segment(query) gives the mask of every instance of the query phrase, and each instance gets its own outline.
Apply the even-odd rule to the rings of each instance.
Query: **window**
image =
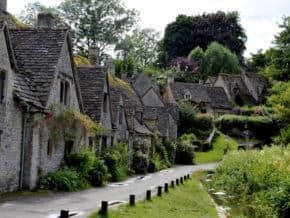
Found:
[[[60,104],[64,105],[66,105],[64,106],[69,105],[70,97],[70,86],[69,82],[65,81],[61,81],[60,84]]]
[[[108,94],[106,93],[104,94],[103,105],[103,112],[106,113],[107,113],[107,109],[108,99]]]
[[[188,91],[186,91],[184,95],[184,99],[187,100],[191,100],[192,98],[192,96],[190,92]]]
[[[124,110],[123,106],[120,106],[119,111],[119,124],[122,125],[123,123],[123,116]]]
[[[5,78],[6,80],[5,76],[5,73],[0,71],[0,104],[3,103],[5,91]]]
[[[50,138],[47,143],[47,156],[49,156],[49,158],[52,154],[53,147]]]
[[[106,147],[107,147],[107,137],[106,136],[102,136],[101,139],[101,144],[103,148]]]
[[[93,141],[94,143],[93,137],[89,137],[88,140],[89,138],[89,146],[92,150],[93,147],[93,143],[94,145]]]
[[[74,142],[72,141],[66,141],[65,143],[64,154],[64,158],[66,161],[67,156],[72,153],[73,149],[73,146]]]

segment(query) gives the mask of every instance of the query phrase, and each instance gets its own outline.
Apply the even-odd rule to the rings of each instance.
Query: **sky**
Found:
[[[274,39],[274,35],[279,32],[278,24],[281,23],[283,16],[290,16],[290,0],[206,0],[127,0],[122,0],[128,8],[136,8],[140,13],[140,19],[139,26],[142,28],[153,28],[160,32],[161,37],[167,24],[174,21],[177,15],[181,14],[192,15],[196,15],[204,13],[215,12],[219,10],[227,12],[228,11],[238,11],[240,15],[242,25],[246,32],[248,39],[246,45],[247,49],[244,55],[249,56],[250,53],[254,53],[259,49],[266,49],[272,46],[272,42]],[[33,2],[33,0],[7,0],[8,4],[8,11],[13,14],[19,14],[27,3]],[[53,5],[58,4],[62,0],[38,0],[46,5]]]

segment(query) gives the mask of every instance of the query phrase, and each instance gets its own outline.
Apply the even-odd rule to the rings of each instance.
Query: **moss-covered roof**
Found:
[[[74,61],[75,65],[79,67],[86,66],[91,66],[91,67],[93,66],[89,60],[89,59],[85,57],[80,55],[76,55],[75,57],[74,55]]]
[[[25,29],[29,28],[29,26],[23,23],[14,16],[7,12],[2,10],[0,10],[0,21],[5,21],[9,28],[14,29]]]

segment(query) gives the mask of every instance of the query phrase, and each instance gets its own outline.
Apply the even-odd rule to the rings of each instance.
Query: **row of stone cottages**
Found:
[[[34,28],[20,28],[16,21],[6,10],[6,1],[0,0],[0,11],[0,192],[9,191],[25,188],[34,188],[40,176],[59,167],[65,155],[76,149],[78,145],[73,138],[67,138],[57,147],[52,146],[49,129],[38,122],[51,112],[51,106],[59,105],[59,110],[64,111],[73,109],[89,115],[93,120],[102,124],[107,130],[96,138],[89,138],[84,143],[94,147],[97,152],[104,148],[119,142],[126,142],[131,149],[135,140],[150,146],[153,133],[165,138],[175,140],[177,136],[178,110],[178,101],[185,99],[201,106],[200,111],[217,114],[230,112],[231,106],[225,90],[221,88],[195,84],[186,84],[169,81],[163,99],[158,88],[147,74],[142,73],[131,78],[120,79],[114,76],[114,67],[112,61],[108,61],[106,67],[98,66],[98,51],[93,47],[89,49],[91,66],[75,66],[73,59],[72,46],[68,29],[53,29],[54,18],[49,14],[40,14],[38,18],[38,26]]]

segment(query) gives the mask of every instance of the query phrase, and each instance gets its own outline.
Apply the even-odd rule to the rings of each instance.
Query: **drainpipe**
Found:
[[[30,112],[31,108],[31,106],[25,105],[25,108],[22,113],[22,118],[23,116],[22,123],[22,133],[21,148],[20,165],[19,182],[19,190],[22,190],[23,188],[24,169],[25,153],[25,146],[27,134],[27,124],[28,116]]]

